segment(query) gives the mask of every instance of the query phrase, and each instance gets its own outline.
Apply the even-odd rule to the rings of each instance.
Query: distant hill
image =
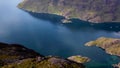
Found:
[[[58,15],[63,16],[67,19],[76,18],[81,20],[88,21],[94,23],[109,22],[120,22],[120,0],[25,0],[19,4],[18,7],[22,9],[38,13],[45,13],[54,14]]]

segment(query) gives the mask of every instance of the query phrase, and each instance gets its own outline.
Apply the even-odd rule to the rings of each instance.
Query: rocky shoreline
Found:
[[[105,49],[106,53],[113,55],[115,55],[120,56],[120,39],[110,38],[101,37],[96,40],[92,41],[91,41],[85,44],[87,46],[95,46],[99,47],[103,49]]]
[[[120,68],[120,63],[116,64],[113,64],[113,67],[116,68]]]
[[[3,68],[40,68],[38,67],[43,68],[85,68],[84,63],[88,62],[91,60],[87,57],[84,57],[79,55],[73,56],[71,56],[65,59],[61,58],[57,56],[44,56],[32,50],[27,48],[22,45],[16,44],[12,44],[0,43],[0,67]],[[120,39],[116,39],[112,38],[101,37],[94,41],[91,41],[85,44],[87,46],[97,46],[105,50],[108,54],[120,56],[120,50],[119,52],[120,44]],[[118,68],[120,67],[120,63],[116,64],[113,64],[113,66],[114,68]]]
[[[74,59],[71,58],[65,59],[55,56],[46,56],[40,55],[40,54],[36,52],[21,45],[16,44],[12,44],[0,43],[0,67],[3,68],[84,68],[86,67],[82,64],[89,61],[89,58],[80,56],[74,56]]]
[[[96,40],[91,41],[86,43],[85,45],[88,46],[96,46],[101,48],[105,50],[106,52],[107,53],[111,55],[115,55],[119,57],[120,57],[120,39],[112,38],[101,37]],[[118,64],[113,65],[114,67],[115,68],[120,68],[120,63]]]
[[[119,9],[120,5],[120,0],[73,0],[75,1],[71,0],[24,0],[17,6],[20,8],[24,10],[25,10],[37,13],[45,13],[59,15],[65,17],[64,23],[66,22],[70,22],[69,19],[74,19],[72,18],[79,19],[84,21],[88,21],[92,23],[98,23],[107,22],[105,23],[110,22],[120,22],[120,16],[119,11],[120,13],[120,7]]]

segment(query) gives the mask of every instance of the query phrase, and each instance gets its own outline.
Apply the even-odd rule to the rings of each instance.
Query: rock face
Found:
[[[58,15],[63,16],[67,19],[71,19],[76,18],[81,20],[88,21],[94,23],[109,22],[120,22],[120,0],[25,0],[19,4],[18,7],[25,10],[34,12],[39,13],[43,13],[54,14]]]
[[[120,68],[120,63],[116,64],[114,64],[113,67],[116,68]]]
[[[85,68],[85,66],[83,64],[72,61],[67,59],[63,59],[59,57],[51,56],[43,56],[36,52],[30,49],[24,47],[24,46],[16,44],[12,44],[0,43],[0,68]],[[81,58],[83,58],[82,56]]]
[[[95,46],[103,48],[101,49],[105,49],[105,50],[108,54],[120,56],[120,39],[110,38],[101,37],[101,38],[96,39],[98,40],[91,41],[85,44],[87,46]]]

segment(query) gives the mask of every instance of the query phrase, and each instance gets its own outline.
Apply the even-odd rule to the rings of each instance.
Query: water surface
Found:
[[[37,18],[34,16],[26,12],[21,10],[16,7],[20,0],[9,0],[11,1],[5,0],[1,0],[0,3],[0,40],[1,42],[14,43],[21,44],[38,52],[43,55],[56,55],[60,56],[64,58],[74,55],[81,55],[89,57],[92,61],[86,64],[89,68],[111,68],[111,64],[116,63],[120,60],[119,58],[115,56],[111,56],[105,53],[102,49],[95,47],[88,47],[84,46],[85,43],[91,40],[95,40],[96,38],[104,36],[105,37],[107,37],[120,38],[120,34],[118,28],[111,31],[110,29],[104,29],[104,27],[99,28],[99,29],[87,26],[83,27],[83,25],[77,24],[57,24],[55,24],[59,22],[52,22],[48,20]],[[116,30],[119,32],[113,31],[115,30]]]

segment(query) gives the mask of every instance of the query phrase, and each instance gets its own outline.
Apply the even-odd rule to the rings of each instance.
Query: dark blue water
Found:
[[[43,55],[57,55],[65,58],[74,55],[81,55],[89,57],[91,60],[92,61],[86,64],[89,68],[111,68],[111,64],[117,63],[120,59],[117,59],[119,58],[115,56],[111,56],[105,53],[102,49],[95,47],[88,47],[84,46],[85,43],[91,40],[93,40],[99,37],[105,36],[106,37],[120,38],[120,34],[118,29],[110,30],[112,29],[107,29],[103,27],[97,29],[97,28],[90,27],[86,25],[86,26],[81,25],[77,24],[55,24],[59,22],[52,22],[48,20],[38,18],[34,16],[34,15],[21,10],[16,7],[20,0],[13,0],[7,1],[9,0],[0,0],[0,42],[14,43],[21,44],[38,52]],[[118,32],[115,31],[117,30]]]

